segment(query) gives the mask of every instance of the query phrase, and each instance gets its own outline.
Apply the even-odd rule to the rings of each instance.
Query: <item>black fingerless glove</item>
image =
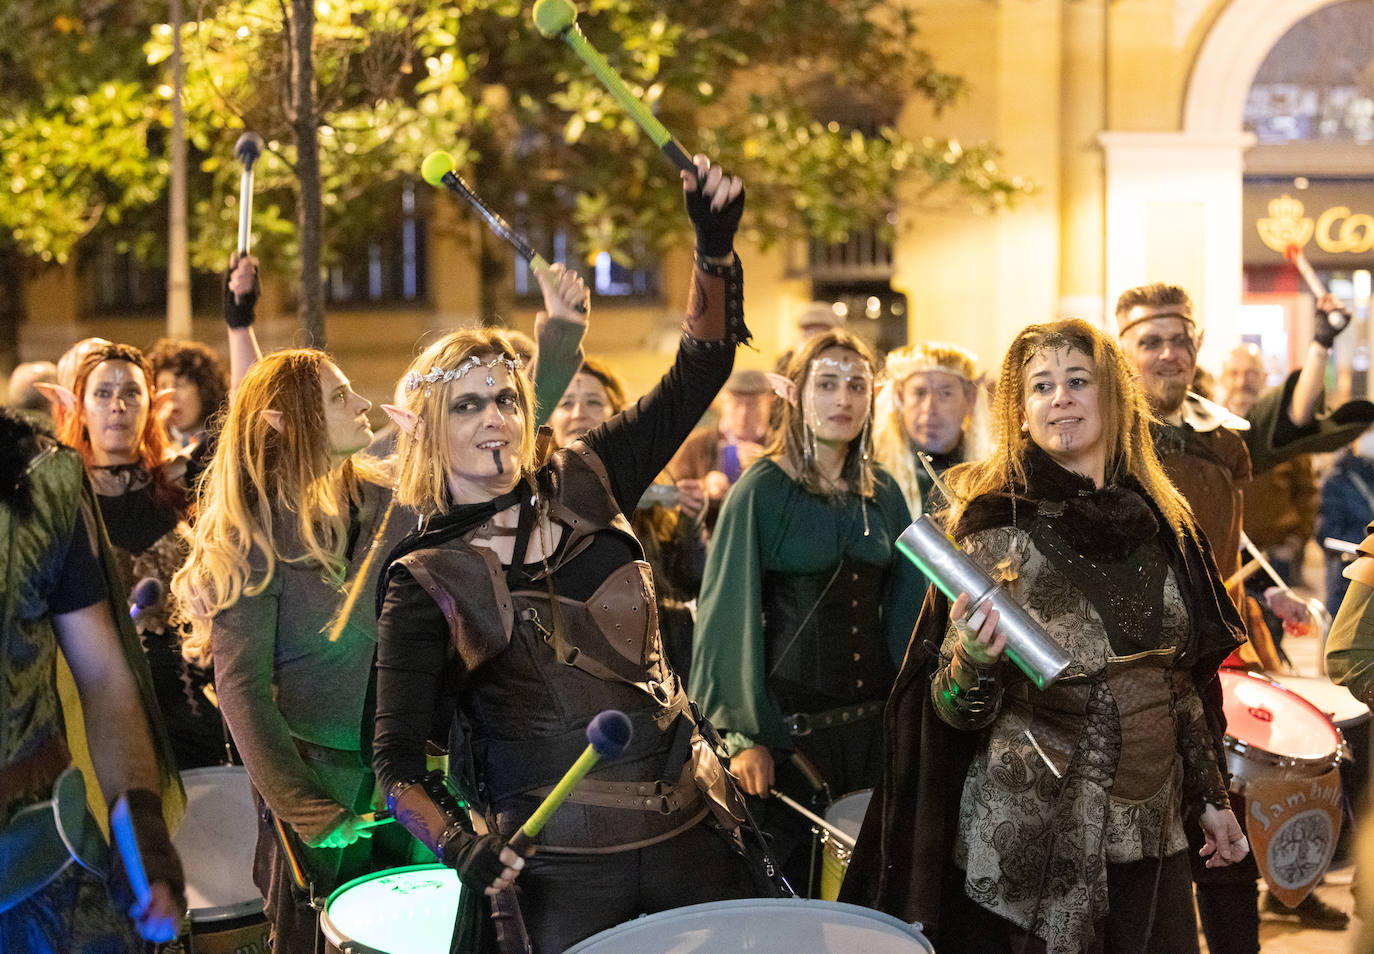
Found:
[[[260,294],[260,285],[256,268],[254,270],[252,289],[240,298],[230,290],[229,281],[233,268],[225,273],[224,287],[224,319],[228,327],[235,329],[251,327],[255,319],[255,306]]]
[[[685,201],[688,215],[696,233],[697,252],[701,255],[715,259],[727,258],[732,254],[734,237],[740,223],[744,207],[744,190],[732,201],[718,211],[711,210],[711,198],[703,194],[703,178],[699,176],[697,189],[685,192]]]
[[[185,877],[180,859],[173,845],[163,816],[161,795],[145,789],[129,789],[124,794],[139,851],[149,885],[162,882],[167,884],[179,909],[185,909]],[[134,899],[124,868],[122,855],[117,851],[113,853],[114,876],[110,884],[116,897],[127,911]]]
[[[1350,324],[1349,314],[1342,309],[1336,309],[1330,312],[1318,308],[1316,315],[1314,333],[1314,340],[1323,347],[1329,350],[1333,347],[1336,336]]]
[[[445,865],[454,869],[463,885],[470,890],[480,892],[491,885],[500,875],[505,866],[499,859],[506,842],[499,834],[476,835],[465,831],[445,843],[442,861]]]

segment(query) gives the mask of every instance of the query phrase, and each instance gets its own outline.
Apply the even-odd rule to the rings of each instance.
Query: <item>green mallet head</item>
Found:
[[[447,151],[437,151],[428,155],[424,160],[421,167],[421,175],[424,180],[433,186],[438,187],[442,185],[444,176],[454,170],[455,166],[454,159]]]
[[[556,38],[562,34],[576,22],[576,10],[571,0],[537,0],[533,9],[533,18],[536,28],[541,35],[547,38]]]

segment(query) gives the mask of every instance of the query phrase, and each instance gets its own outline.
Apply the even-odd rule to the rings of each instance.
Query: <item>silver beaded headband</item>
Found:
[[[828,357],[814,358],[811,365],[812,377],[822,372],[832,372],[847,380],[854,378],[861,378],[871,382],[873,375],[871,367],[866,360],[860,359],[856,361],[846,360],[840,360]]]
[[[430,386],[436,383],[448,383],[460,379],[470,370],[484,365],[482,359],[475,354],[455,367],[447,370],[433,366],[424,376],[414,371],[406,377],[405,386],[407,392],[414,391],[423,385]],[[485,368],[492,369],[503,363],[510,374],[514,374],[524,366],[519,358],[514,358],[498,355],[485,364]],[[489,372],[485,380],[488,387],[493,386],[496,380]]]

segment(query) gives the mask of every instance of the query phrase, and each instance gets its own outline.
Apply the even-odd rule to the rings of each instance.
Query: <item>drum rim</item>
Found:
[[[705,909],[717,911],[730,908],[778,909],[784,906],[791,907],[801,905],[809,909],[826,908],[850,914],[855,914],[900,928],[929,954],[934,954],[934,947],[924,933],[924,926],[919,922],[908,922],[882,911],[845,902],[795,898],[749,898],[700,903],[670,909],[647,916],[653,918],[690,917]],[[564,954],[586,954],[588,944],[604,935],[643,920],[638,918],[607,929],[581,941],[567,950]]]
[[[1341,753],[1345,747],[1343,732],[1332,723],[1337,736],[1337,746],[1334,752],[1328,755],[1313,757],[1285,756],[1240,739],[1228,733],[1224,736],[1224,745],[1228,753],[1232,753],[1248,761],[1271,768],[1287,769],[1292,768],[1308,768],[1327,771],[1341,762]]]
[[[209,766],[200,766],[182,770],[177,774],[183,779],[189,777],[193,779],[198,777],[230,774],[248,776],[245,766],[232,764],[220,764]]]
[[[812,832],[817,835],[821,849],[826,855],[833,857],[847,866],[853,853],[853,849],[845,845],[838,839],[833,837],[830,831],[813,825]]]
[[[215,907],[193,908],[188,909],[188,915],[193,923],[214,923],[248,917],[255,914],[264,916],[265,912],[264,900],[258,897],[227,905]]]
[[[1340,755],[1345,746],[1344,736],[1340,728],[1330,716],[1301,694],[1283,685],[1271,676],[1236,667],[1223,667],[1218,672],[1219,679],[1228,674],[1233,678],[1242,678],[1266,685],[1295,699],[1330,726],[1336,737],[1336,744],[1333,752],[1327,755],[1308,757],[1283,755],[1247,742],[1231,734],[1228,728],[1223,741],[1227,751],[1270,767],[1281,768],[1318,768],[1340,764]],[[1225,679],[1221,685],[1225,690]]]
[[[443,864],[435,862],[384,869],[352,879],[330,893],[319,915],[319,926],[327,941],[337,947],[346,954],[387,954],[353,938],[345,936],[329,916],[331,908],[336,899],[351,888],[386,877],[420,871],[453,871]],[[463,889],[460,880],[458,886],[460,893]]]

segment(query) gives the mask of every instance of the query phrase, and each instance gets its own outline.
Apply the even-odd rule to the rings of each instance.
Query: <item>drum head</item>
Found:
[[[909,954],[935,951],[918,929],[884,913],[853,905],[834,902],[794,899],[760,899],[727,901],[694,905],[649,915],[610,929],[571,947],[565,954],[716,954],[723,951],[748,951],[754,954],[856,954]]]
[[[1371,719],[1369,707],[1353,696],[1348,687],[1337,685],[1327,678],[1283,675],[1274,675],[1273,680],[1281,686],[1300,695],[1328,716],[1340,728],[1358,725]]]
[[[263,904],[260,894],[252,879],[252,866],[257,834],[257,813],[247,773],[241,766],[217,766],[185,770],[180,774],[187,798],[186,816],[172,839],[185,868],[187,900],[193,922],[227,920],[262,912]]]
[[[1224,694],[1224,710],[1227,722],[1227,735],[1250,746],[1288,759],[1317,762],[1334,758],[1340,744],[1338,733],[1326,715],[1306,699],[1268,678],[1242,670],[1224,669],[1219,672]]]
[[[825,813],[825,820],[857,840],[865,813],[872,798],[872,789],[865,789],[845,795],[834,801]]]
[[[456,872],[441,865],[433,864],[394,869],[356,879],[336,890],[330,897],[320,923],[322,932],[333,946],[356,954],[449,954],[461,888]]]

